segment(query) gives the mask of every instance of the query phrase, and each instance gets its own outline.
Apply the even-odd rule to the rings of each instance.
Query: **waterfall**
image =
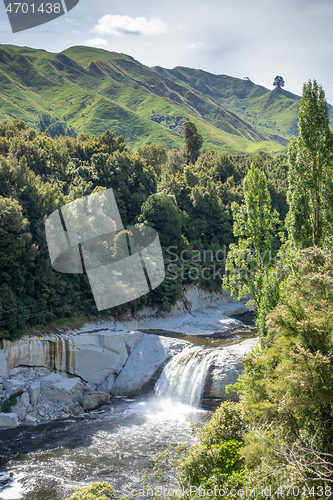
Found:
[[[216,355],[216,351],[205,349],[198,347],[187,347],[178,354],[173,357],[166,366],[155,386],[155,394],[160,397],[166,397],[180,402],[186,404],[197,407],[199,406],[203,395],[206,380],[209,369]]]

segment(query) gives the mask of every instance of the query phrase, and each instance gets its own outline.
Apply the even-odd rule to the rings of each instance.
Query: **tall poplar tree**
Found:
[[[274,267],[275,261],[274,242],[279,224],[279,216],[276,210],[272,208],[270,194],[268,190],[265,174],[252,164],[243,182],[244,201],[241,205],[233,202],[231,206],[234,219],[233,235],[238,237],[238,243],[230,245],[226,263],[226,272],[223,284],[225,290],[230,289],[232,296],[239,300],[248,296],[252,297],[255,307],[259,310],[265,287],[264,285],[270,270]]]
[[[303,87],[298,116],[299,136],[290,138],[289,147],[289,183],[288,194],[289,212],[287,218],[287,225],[290,239],[295,243],[297,248],[304,248],[312,246],[332,246],[333,212],[333,199],[332,132],[329,126],[328,110],[323,89],[316,81],[309,80]]]

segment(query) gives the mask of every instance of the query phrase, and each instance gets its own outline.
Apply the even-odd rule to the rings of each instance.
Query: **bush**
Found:
[[[112,487],[108,483],[104,482],[97,482],[93,483],[87,487],[79,490],[72,494],[69,498],[64,500],[114,500],[117,498]]]
[[[17,402],[17,398],[20,396],[21,392],[17,392],[9,396],[9,398],[5,399],[2,403],[0,410],[0,412],[5,413],[10,413],[12,408],[16,403]]]

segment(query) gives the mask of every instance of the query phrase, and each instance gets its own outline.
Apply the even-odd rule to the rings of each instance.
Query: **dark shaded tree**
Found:
[[[285,86],[285,84],[284,80],[282,76],[276,76],[273,83],[273,86],[277,88],[277,89],[281,88]]]
[[[49,135],[53,138],[57,136],[70,136],[75,137],[76,133],[73,127],[68,125],[64,122],[60,121],[59,118],[52,118],[49,114],[45,113],[38,116],[35,125],[37,129],[42,132],[48,131]]]
[[[194,164],[198,158],[203,144],[203,137],[198,133],[196,125],[192,122],[188,121],[183,124],[184,144],[184,149],[189,161]]]

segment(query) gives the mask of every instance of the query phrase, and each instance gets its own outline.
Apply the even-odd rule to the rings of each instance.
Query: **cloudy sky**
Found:
[[[328,101],[333,103],[333,0],[209,0],[205,2],[196,0],[169,0],[164,2],[156,0],[124,0],[120,1],[102,0],[83,0],[68,14],[42,26],[15,34],[11,33],[2,0],[0,0],[0,42],[6,44],[23,45],[58,52],[72,45],[89,45],[131,55],[142,63],[151,66],[158,65],[169,68],[179,65],[203,69],[216,74],[225,74],[241,78],[246,76],[256,83],[271,88],[275,75],[282,75],[286,83],[285,89],[301,95],[303,81],[315,78],[322,84]]]

